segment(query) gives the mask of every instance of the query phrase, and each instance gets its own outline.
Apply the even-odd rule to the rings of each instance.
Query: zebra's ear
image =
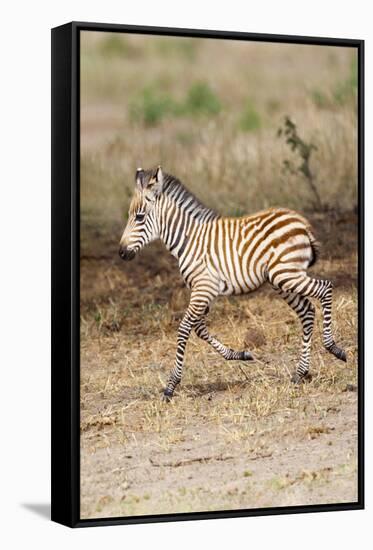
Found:
[[[143,169],[141,168],[137,168],[135,178],[136,183],[138,187],[142,190],[145,188],[145,173]]]
[[[156,174],[156,181],[159,183],[163,184],[163,174],[161,166],[160,165],[157,167]]]
[[[162,166],[158,166],[156,170],[154,178],[149,186],[151,188],[152,194],[153,192],[156,197],[159,193],[161,193],[163,185],[163,173],[161,167]]]

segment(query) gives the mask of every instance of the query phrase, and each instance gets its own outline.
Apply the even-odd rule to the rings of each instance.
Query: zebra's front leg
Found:
[[[213,336],[209,334],[205,321],[204,315],[196,324],[194,328],[196,333],[198,337],[210,344],[215,350],[227,360],[241,360],[245,361],[254,360],[254,358],[250,352],[246,351],[236,351],[228,347],[221,343],[218,339]]]
[[[189,337],[192,330],[201,319],[208,309],[209,304],[218,294],[219,287],[217,283],[210,279],[203,279],[201,278],[192,290],[189,306],[179,326],[178,334],[176,355],[174,367],[171,372],[168,383],[164,391],[163,400],[168,401],[172,398],[176,385],[180,383],[181,379],[186,345]]]
[[[180,383],[181,379],[186,345],[191,331],[196,321],[194,314],[188,309],[181,322],[178,330],[177,347],[175,363],[174,367],[171,372],[168,383],[164,391],[163,398],[164,401],[170,401],[173,395],[176,385]]]

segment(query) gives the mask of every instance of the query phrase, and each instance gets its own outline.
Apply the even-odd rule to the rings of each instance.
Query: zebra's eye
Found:
[[[135,217],[135,220],[140,222],[144,220],[145,214],[143,213],[137,213]]]

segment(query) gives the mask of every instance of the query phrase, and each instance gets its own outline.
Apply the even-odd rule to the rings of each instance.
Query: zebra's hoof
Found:
[[[343,349],[339,348],[336,344],[334,344],[327,350],[331,353],[337,358],[345,362],[347,362],[347,358],[346,353]]]
[[[167,389],[165,389],[163,394],[162,399],[163,402],[168,403],[170,402],[173,396],[173,392]]]
[[[304,374],[306,375],[301,375],[296,372],[292,374],[291,381],[291,382],[295,384],[300,384],[306,382],[310,382],[312,379],[312,375],[309,373]]]
[[[293,375],[291,377],[291,382],[295,384],[300,384],[302,382],[302,378],[299,374],[295,373],[293,373]]]
[[[252,361],[254,360],[254,356],[248,351],[242,351],[241,354],[241,360],[246,361]]]

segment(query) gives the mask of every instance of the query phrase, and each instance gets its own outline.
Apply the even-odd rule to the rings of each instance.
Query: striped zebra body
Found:
[[[231,218],[220,218],[202,226],[197,225],[191,232],[190,239],[193,245],[183,251],[179,259],[180,269],[187,284],[191,287],[196,276],[196,265],[197,259],[205,268],[210,278],[219,281],[219,294],[230,295],[245,294],[257,289],[271,276],[275,286],[284,278],[283,264],[296,263],[295,268],[305,270],[311,261],[313,252],[310,246],[311,233],[306,228],[304,219],[295,213],[284,209],[269,209],[253,217]],[[198,247],[198,242],[203,243]]]
[[[211,209],[206,207],[175,178],[159,169],[146,171],[139,169],[136,174],[137,190],[130,206],[129,219],[121,240],[120,254],[123,259],[132,259],[141,248],[153,240],[160,238],[171,253],[178,259],[180,272],[186,284],[191,290],[190,304],[179,326],[175,365],[164,393],[166,399],[170,399],[181,378],[186,343],[192,330],[215,349],[227,360],[253,360],[249,351],[235,351],[227,347],[209,334],[205,320],[211,302],[219,295],[237,295],[251,293],[267,281],[299,316],[303,330],[303,345],[301,357],[292,380],[300,382],[309,372],[311,340],[316,310],[307,297],[319,299],[323,310],[324,326],[323,334],[325,347],[339,359],[346,360],[345,352],[335,345],[331,330],[332,282],[310,278],[305,271],[316,261],[318,244],[306,219],[296,212],[281,208],[271,208],[250,216],[234,218],[222,217]]]

